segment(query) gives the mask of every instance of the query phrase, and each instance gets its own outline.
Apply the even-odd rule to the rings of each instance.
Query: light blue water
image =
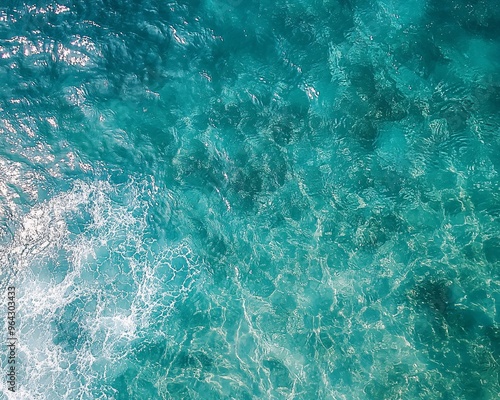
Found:
[[[2,287],[16,285],[18,298],[18,394],[12,396],[3,380],[0,389],[4,399],[65,399],[497,399],[500,392],[500,7],[496,0],[423,0],[241,1],[237,0],[21,2],[9,0],[0,6],[0,261]],[[6,352],[0,356],[2,371],[6,371]]]

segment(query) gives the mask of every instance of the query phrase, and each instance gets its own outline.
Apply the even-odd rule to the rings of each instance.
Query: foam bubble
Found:
[[[146,335],[151,324],[168,320],[177,302],[186,297],[194,288],[200,277],[202,263],[193,253],[187,242],[168,245],[154,236],[148,223],[149,202],[148,197],[152,189],[148,182],[131,182],[117,187],[107,182],[86,183],[78,180],[71,190],[32,208],[23,218],[8,247],[7,256],[11,267],[18,271],[17,278],[19,334],[19,393],[26,398],[62,399],[95,398],[93,391],[104,381],[112,380],[127,368],[127,356],[135,340]],[[6,388],[2,388],[3,393],[8,395]]]

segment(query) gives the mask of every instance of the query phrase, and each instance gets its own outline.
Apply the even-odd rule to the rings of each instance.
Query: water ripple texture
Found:
[[[5,1],[0,8],[0,287],[15,285],[18,297],[18,398],[0,383],[2,399],[169,399],[174,400],[341,399],[498,399],[500,388],[500,10],[496,0],[408,0],[343,0],[270,2],[266,0],[129,0]],[[2,371],[7,369],[6,353],[0,357]]]

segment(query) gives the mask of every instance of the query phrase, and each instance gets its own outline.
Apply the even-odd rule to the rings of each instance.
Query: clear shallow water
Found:
[[[18,294],[19,354],[18,399],[491,399],[500,393],[500,283],[499,110],[500,102],[500,9],[495,1],[465,2],[417,1],[245,2],[220,0],[181,2],[120,2],[108,1],[26,4],[10,1],[0,7],[0,202],[2,287],[15,283]],[[10,398],[4,383],[2,396]]]

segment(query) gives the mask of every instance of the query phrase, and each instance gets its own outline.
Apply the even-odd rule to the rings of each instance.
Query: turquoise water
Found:
[[[498,399],[500,388],[500,7],[496,0],[337,0],[311,1],[223,0],[23,2],[8,0],[0,6],[0,256],[2,290],[15,284],[18,300],[18,392],[14,395],[1,383],[2,398],[17,399],[450,399]],[[0,366],[7,369],[5,351]]]

